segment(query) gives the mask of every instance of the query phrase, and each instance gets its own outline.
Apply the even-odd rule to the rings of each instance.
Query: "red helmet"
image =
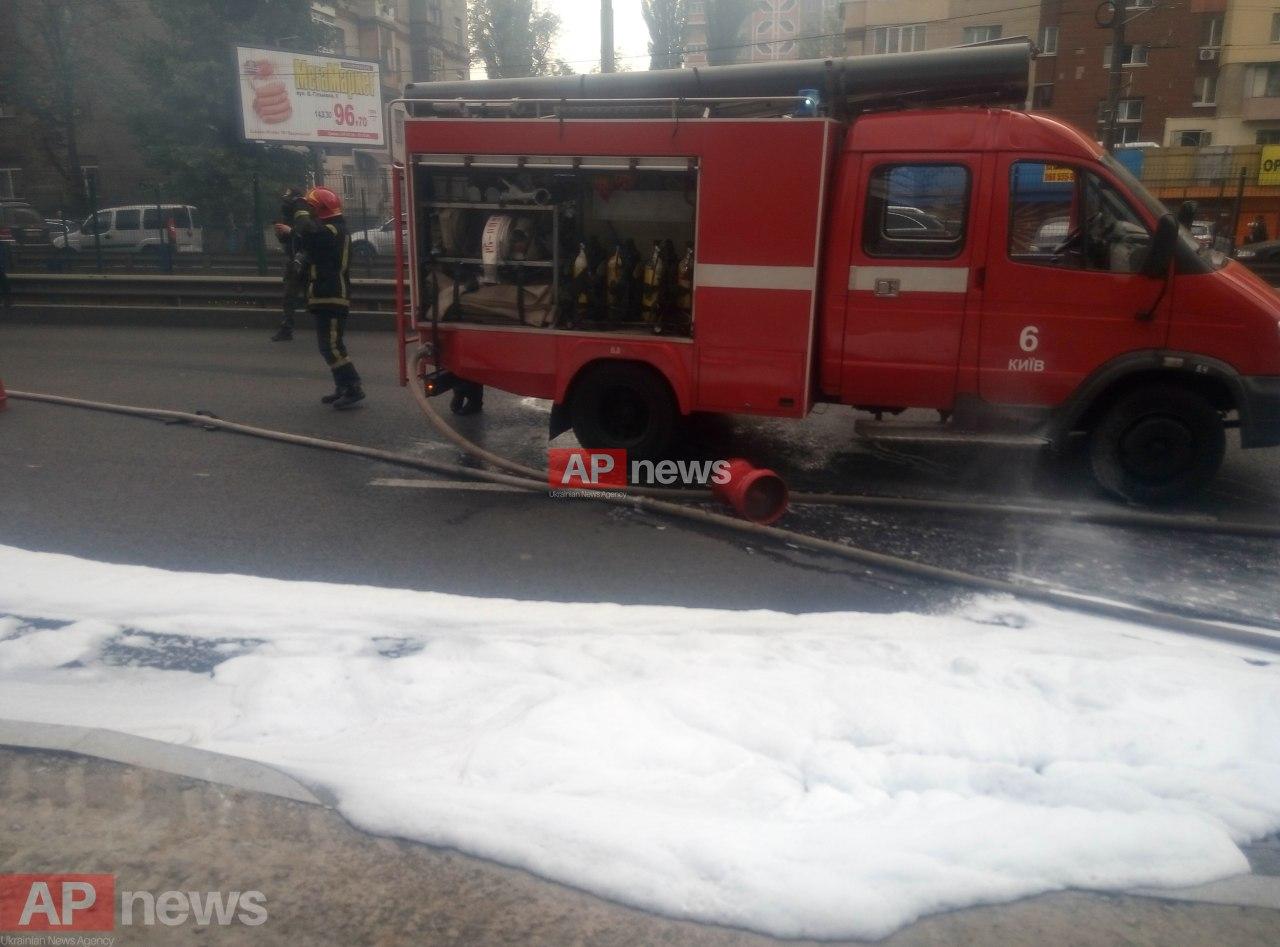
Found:
[[[315,211],[319,219],[328,219],[342,214],[342,202],[338,195],[328,187],[315,187],[307,192],[304,199]]]

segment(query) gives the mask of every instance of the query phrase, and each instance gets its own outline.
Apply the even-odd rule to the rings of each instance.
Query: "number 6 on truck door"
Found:
[[[1065,400],[1089,373],[1118,354],[1164,346],[1168,329],[1168,297],[1150,314],[1161,293],[1161,283],[1140,273],[1150,246],[1152,224],[1129,201],[1104,166],[1062,162],[1047,157],[999,155],[986,286],[982,301],[978,386],[982,400],[998,404],[1052,406]]]

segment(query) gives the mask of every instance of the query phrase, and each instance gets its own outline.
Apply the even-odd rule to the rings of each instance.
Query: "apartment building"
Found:
[[[756,62],[816,57],[835,54],[844,55],[839,0],[755,0],[732,38],[715,40],[718,44],[709,56],[706,48],[713,43],[708,34],[707,5],[703,0],[690,0],[684,40],[686,66],[704,66],[711,63]]]
[[[1215,109],[1219,67],[1216,56],[1204,53],[1220,44],[1223,0],[1190,0],[1189,4],[1160,3],[1155,0],[1124,0],[1125,40],[1121,54],[1121,92],[1117,110],[1117,141],[1122,143],[1207,144],[1189,135],[1170,142],[1165,129],[1183,121],[1192,130]],[[1095,4],[1071,0],[1047,0],[1042,4],[1039,37],[1044,54],[1038,61],[1032,107],[1044,110],[1094,134],[1100,140],[1107,121],[1113,32],[1096,24]]]
[[[844,5],[844,23],[848,55],[894,53],[933,49],[1023,35],[1033,37],[1037,35],[1040,16],[1040,3],[1013,5],[1007,0],[899,0],[890,4],[879,0],[847,0]]]
[[[1206,87],[1196,116],[1172,118],[1167,125],[1165,143],[1171,145],[1216,145],[1231,146],[1280,144],[1280,2],[1268,4],[1235,0],[1217,0],[1208,16],[1217,26],[1201,33],[1199,49],[1192,51],[1201,63],[1211,64],[1215,78],[1210,86]],[[1193,7],[1205,5],[1205,0],[1193,0]]]
[[[330,51],[380,63],[384,103],[400,97],[407,82],[468,77],[469,49],[466,34],[466,0],[318,0],[312,3],[312,17],[331,30]],[[378,149],[332,146],[325,148],[322,169],[324,181],[339,192],[352,210],[358,210],[360,217],[384,217],[390,200],[390,148]],[[388,146],[398,146],[400,130],[394,123],[388,123]]]
[[[1097,0],[1043,0],[1015,5],[1006,0],[847,0],[844,6],[846,35],[849,54],[899,53],[1022,36],[1032,37],[1039,49],[1029,106],[1057,116],[1101,139],[1107,121],[1113,30],[1099,26]],[[1223,14],[1229,0],[1193,0],[1177,4],[1155,0],[1120,0],[1126,25],[1121,57],[1121,92],[1117,116],[1117,136],[1120,143],[1197,144],[1218,140],[1211,123],[1221,110],[1220,64],[1227,56]],[[1260,89],[1267,89],[1267,76],[1255,71],[1250,80]],[[1280,97],[1280,67],[1278,63],[1274,90]],[[1248,29],[1261,29],[1256,15]],[[1280,61],[1280,42],[1274,48],[1276,60]],[[1280,126],[1280,100],[1275,113]],[[1241,69],[1240,86],[1246,81]]]

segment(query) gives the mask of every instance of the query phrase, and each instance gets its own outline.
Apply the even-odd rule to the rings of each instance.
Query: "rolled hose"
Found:
[[[1280,652],[1280,635],[1258,626],[1219,623],[1113,602],[1091,599],[1030,584],[990,578],[892,556],[775,527],[763,525],[653,497],[625,492],[599,491],[592,495],[600,502],[639,509],[836,556],[868,566],[982,591],[1013,595],[1080,612],[1095,614],[1201,637]],[[341,442],[267,429],[225,420],[207,414],[113,404],[47,394],[9,390],[11,398],[188,424],[211,430],[221,430],[284,443],[364,457],[399,466],[507,485],[539,494],[548,491],[544,474],[537,472],[536,478],[468,467]],[[433,421],[448,428],[421,393],[419,404]],[[496,456],[476,447],[474,457]],[[459,434],[452,441],[470,443]]]

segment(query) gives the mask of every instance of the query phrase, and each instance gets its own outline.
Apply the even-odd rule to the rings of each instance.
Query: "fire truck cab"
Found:
[[[552,437],[571,426],[581,443],[649,456],[663,452],[681,415],[726,412],[800,418],[820,401],[850,405],[874,415],[856,426],[863,436],[895,440],[941,439],[1062,446],[1076,432],[1088,435],[1094,472],[1106,489],[1139,503],[1167,501],[1206,484],[1223,460],[1226,426],[1238,426],[1243,448],[1280,445],[1280,296],[1241,265],[1204,250],[1132,176],[1084,134],[1051,118],[1011,109],[975,106],[885,109],[809,116],[821,92],[804,89],[781,114],[750,114],[756,97],[720,97],[704,108],[690,97],[671,98],[670,115],[657,115],[651,99],[634,100],[639,117],[617,117],[619,104],[581,97],[576,111],[537,104],[492,110],[484,100],[442,109],[436,83],[412,89],[433,104],[428,114],[404,120],[413,323],[429,354],[421,374],[436,392],[459,380],[553,401]],[[885,420],[911,407],[938,411],[928,422]]]

